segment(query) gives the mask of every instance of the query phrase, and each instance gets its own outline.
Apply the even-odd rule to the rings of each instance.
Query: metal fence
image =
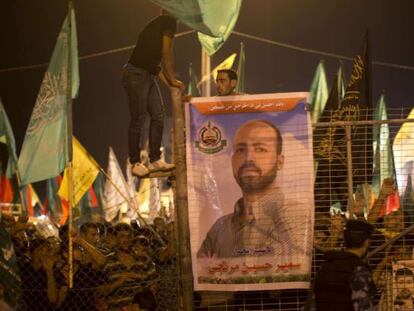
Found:
[[[178,234],[176,221],[166,225],[163,219],[156,220],[152,227],[161,236],[165,245],[161,243],[149,228],[132,225],[122,225],[89,223],[83,226],[73,233],[74,241],[73,257],[74,263],[73,288],[68,287],[68,230],[64,227],[60,228],[58,237],[45,238],[38,235],[35,227],[25,224],[23,219],[2,218],[2,225],[11,234],[17,258],[18,273],[21,281],[16,288],[19,300],[16,310],[132,310],[134,305],[151,308],[148,304],[154,303],[156,310],[183,310],[182,271],[180,267],[178,249],[184,245]],[[367,219],[375,225],[377,230],[373,238],[369,260],[379,292],[377,300],[381,310],[393,310],[393,306],[399,298],[395,280],[396,263],[412,269],[414,237],[411,231],[414,220],[414,196],[410,177],[414,170],[414,163],[407,161],[414,158],[414,131],[408,124],[414,125],[413,120],[404,120],[405,111],[390,111],[387,121],[353,122],[329,124],[323,123],[314,125],[314,146],[327,137],[327,130],[334,127],[344,135],[340,154],[332,148],[332,161],[322,161],[317,154],[314,159],[320,161],[315,166],[320,174],[315,176],[315,216],[314,249],[312,264],[312,279],[323,261],[323,252],[327,249],[342,246],[342,230],[346,217],[358,217]],[[231,292],[193,292],[193,310],[304,310],[310,301],[310,290],[281,290],[275,291]],[[7,300],[5,284],[0,284],[1,299]],[[371,136],[381,132],[380,140],[374,140],[371,151]],[[394,176],[397,167],[397,182],[389,182]],[[391,196],[394,186],[398,191],[398,195]],[[365,171],[356,169],[357,165],[364,167]],[[394,148],[389,149],[390,142],[394,142]],[[368,132],[370,137],[360,135]],[[361,175],[363,171],[370,174]]]

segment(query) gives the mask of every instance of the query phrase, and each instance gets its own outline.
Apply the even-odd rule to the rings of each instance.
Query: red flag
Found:
[[[0,202],[7,203],[11,203],[13,202],[14,194],[12,184],[10,179],[5,176],[2,176],[0,182]]]
[[[62,213],[60,223],[62,226],[65,225],[69,216],[69,205],[67,201],[62,199],[61,200],[61,205]],[[58,186],[60,187],[62,181],[62,177],[59,175],[58,177],[57,175]]]
[[[97,208],[98,206],[98,202],[96,194],[92,186],[91,186],[88,191],[89,191],[90,203],[90,207],[93,208]]]
[[[382,208],[380,213],[380,217],[386,216],[399,209],[400,206],[399,197],[398,191],[397,191],[393,194],[389,195],[386,199],[385,203]]]
[[[24,195],[24,199],[26,204],[28,215],[30,217],[34,217],[34,211],[32,203],[32,196],[30,184],[25,186],[23,191]]]

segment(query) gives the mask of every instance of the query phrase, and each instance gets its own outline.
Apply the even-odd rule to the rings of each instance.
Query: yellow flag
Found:
[[[237,53],[233,53],[222,62],[218,65],[207,75],[203,76],[200,82],[199,82],[197,86],[199,86],[205,81],[209,78],[210,75],[213,75],[215,81],[219,70],[226,69],[230,69],[232,68],[234,63],[237,56]]]
[[[99,166],[93,158],[89,154],[86,150],[79,142],[74,136],[73,138],[73,159],[72,163],[73,169],[73,184],[74,200],[73,205],[75,206],[80,200],[87,190],[91,187],[99,172]],[[58,193],[61,198],[69,202],[68,185],[69,182],[68,177],[67,167],[64,172],[64,176]]]

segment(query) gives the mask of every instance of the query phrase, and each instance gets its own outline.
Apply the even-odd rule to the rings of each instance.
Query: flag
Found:
[[[104,215],[103,214],[103,213],[105,206],[104,192],[105,178],[104,174],[101,172],[100,172],[95,180],[94,184],[93,185],[94,191],[96,195],[98,206],[100,214]]]
[[[0,202],[5,203],[12,203],[14,198],[14,195],[12,183],[10,179],[6,176],[0,176]]]
[[[159,211],[161,210],[161,199],[160,186],[158,178],[152,178],[150,179],[149,204],[149,210],[148,215],[149,219],[153,219],[157,216],[159,215]]]
[[[197,84],[197,88],[198,87],[207,80],[208,80],[211,75],[213,75],[215,81],[219,70],[226,69],[231,69],[237,56],[237,54],[235,53],[233,53],[218,65],[208,74],[202,77],[201,81]]]
[[[8,156],[9,156],[7,169],[6,176],[10,179],[15,172],[17,167],[18,159],[16,154],[16,150],[15,141],[12,129],[6,112],[2,103],[1,98],[0,99],[0,142],[6,144],[8,152]]]
[[[374,161],[373,166],[373,180],[372,182],[375,194],[378,195],[380,191],[383,180],[387,178],[395,178],[395,172],[393,152],[390,140],[390,132],[388,124],[378,124],[373,126],[373,157]],[[388,119],[385,99],[385,95],[382,94],[378,102],[374,115],[374,120],[382,121]]]
[[[4,295],[3,299],[13,308],[17,308],[18,303],[21,292],[21,278],[20,278],[17,264],[17,260],[11,237],[3,225],[0,225],[0,282],[3,286]]]
[[[320,116],[324,110],[328,96],[329,91],[328,90],[326,75],[323,61],[320,61],[318,65],[311,85],[310,92],[310,97],[309,99],[311,115],[312,123],[318,122]]]
[[[190,63],[189,66],[189,74],[188,93],[193,97],[199,97],[200,95],[200,91],[197,85],[198,83],[198,78],[193,68],[192,63]]]
[[[340,201],[336,192],[331,189],[331,185],[336,184],[336,176],[330,172],[335,170],[335,167],[329,159],[319,155],[317,152],[321,142],[332,144],[331,140],[326,141],[328,128],[322,127],[316,127],[313,133],[315,180],[315,201],[317,210],[323,212],[328,212],[334,206],[337,208],[343,208],[346,203],[342,200]],[[343,72],[342,65],[340,65],[331,87],[328,98],[325,105],[325,108],[322,112],[319,118],[319,122],[329,122],[334,111],[340,108],[340,103],[343,97],[344,91],[343,80]]]
[[[206,51],[210,55],[214,54],[224,43],[230,35],[236,23],[239,13],[242,0],[211,0],[207,1],[203,0],[150,0],[168,11],[173,15],[181,22],[193,29],[199,32],[198,37],[201,44]]]
[[[398,191],[396,191],[396,192],[388,196],[386,200],[382,210],[380,212],[379,216],[381,217],[386,216],[396,211],[400,208],[400,203]]]
[[[371,105],[370,66],[369,35],[367,33],[360,53],[355,58],[350,79],[347,85],[344,97],[339,108],[332,112],[330,121],[365,121],[371,119],[370,113]],[[336,192],[343,208],[348,204],[347,176],[347,160],[346,137],[344,127],[333,126],[325,129],[325,134],[319,140],[315,152],[317,158],[327,161],[330,166],[330,171],[334,178],[334,182],[326,185],[330,188],[326,190]],[[352,150],[352,169],[354,190],[358,185],[362,185],[371,182],[372,172],[372,131],[370,126],[359,126],[351,128]]]
[[[407,123],[402,124],[399,130],[394,139],[393,145],[393,149],[394,159],[398,188],[401,193],[406,189],[407,184],[407,180],[408,175],[414,176],[412,174],[414,170],[414,123],[407,122]],[[409,114],[407,118],[410,119],[414,119],[414,107]]]
[[[235,91],[238,93],[244,93],[245,91],[245,55],[244,44],[242,41],[240,44],[240,49],[238,65],[237,72],[238,78],[238,82]]]
[[[57,40],[48,68],[44,76],[37,99],[36,100],[26,133],[18,162],[21,174],[21,181],[24,185],[30,183],[55,177],[61,173],[67,163],[70,150],[68,147],[70,143],[70,138],[67,131],[67,88],[71,88],[72,97],[75,97],[78,91],[79,83],[76,25],[74,11],[72,10],[69,15],[71,19],[71,32],[69,25],[69,18],[66,17]],[[72,84],[68,86],[68,52],[71,51],[72,72],[71,77]],[[71,46],[68,48],[68,41],[69,33],[71,33]]]
[[[68,202],[60,198],[58,194],[59,189],[62,182],[62,178],[59,174],[57,177],[53,178],[47,180],[46,187],[46,198],[48,209],[49,215],[53,223],[63,225],[65,224],[68,218],[69,214],[69,209]]]
[[[36,192],[30,183],[22,187],[22,192],[25,206],[26,206],[29,218],[30,217],[35,217],[36,215],[35,207],[38,203],[42,210],[43,209],[42,205]]]
[[[132,175],[129,164],[129,162],[127,159],[126,168],[126,179],[128,192],[128,196],[132,204],[130,204],[128,209],[127,216],[131,219],[137,219],[138,217],[137,212],[137,208],[138,204],[136,187],[138,180],[138,178]]]
[[[73,206],[77,205],[83,196],[88,190],[92,185],[95,179],[99,172],[99,166],[86,150],[74,136],[73,138],[73,158],[72,162],[73,184]],[[67,169],[65,169],[63,180],[58,193],[61,198],[69,202],[69,196],[68,189],[69,179]]]
[[[108,177],[105,183],[105,200],[106,204],[105,209],[105,221],[112,221],[117,217],[121,210],[121,209],[127,211],[128,209],[128,202],[125,201],[129,196],[129,190],[118,161],[111,146],[109,150],[109,155],[107,173]]]
[[[403,210],[409,218],[407,221],[409,223],[413,223],[414,221],[414,195],[412,183],[412,178],[410,173],[407,177],[407,183],[402,199],[402,205],[401,205]]]
[[[47,206],[48,212],[52,219],[54,219],[57,213],[60,209],[60,200],[57,194],[59,188],[58,185],[58,181],[56,177],[55,178],[51,178],[47,180],[46,185],[46,198],[47,204],[44,205]]]

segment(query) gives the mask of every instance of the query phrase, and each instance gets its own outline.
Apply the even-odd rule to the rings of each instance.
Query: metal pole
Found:
[[[352,219],[353,217],[353,183],[352,162],[352,142],[351,127],[352,126],[348,125],[345,128],[346,139],[347,155],[347,165],[348,187],[348,210],[349,218]]]
[[[187,184],[186,161],[185,151],[184,130],[185,126],[183,108],[183,104],[181,98],[182,94],[178,88],[171,88],[171,92],[173,107],[173,116],[174,122],[173,126],[174,132],[174,147],[176,184],[175,193],[175,204],[177,213],[178,239],[179,243],[178,248],[182,285],[183,310],[189,311],[193,309],[193,283],[189,229],[188,203],[187,194]]]
[[[409,233],[414,230],[414,224],[411,224],[411,225],[399,234],[393,238],[389,240],[383,244],[379,246],[373,250],[369,253],[368,253],[366,257],[369,258],[386,248],[388,246],[394,243],[398,240],[403,237]]]
[[[210,57],[207,53],[204,48],[201,48],[201,76],[202,78],[206,76],[208,76],[207,80],[202,83],[201,88],[201,93],[202,97],[207,97],[211,96],[211,75],[210,77],[211,69],[211,61]]]
[[[72,155],[72,137],[73,133],[72,114],[72,57],[71,53],[72,19],[72,14],[73,6],[71,1],[69,1],[68,6],[68,12],[67,19],[68,17],[67,56],[67,88],[66,92],[67,112],[67,139],[66,143],[68,166],[67,165],[68,179],[68,192],[69,200],[68,204],[69,212],[68,235],[68,246],[69,276],[69,288],[73,288],[73,240],[72,236],[73,226],[73,197],[74,193],[73,188]]]

